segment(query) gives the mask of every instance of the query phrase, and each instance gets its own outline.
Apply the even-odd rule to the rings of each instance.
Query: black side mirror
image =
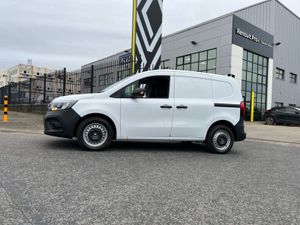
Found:
[[[145,89],[143,88],[136,88],[133,90],[132,97],[135,98],[140,98],[144,97],[145,93]]]

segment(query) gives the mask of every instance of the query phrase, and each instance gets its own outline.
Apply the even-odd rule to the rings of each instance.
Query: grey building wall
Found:
[[[176,58],[184,55],[198,52],[214,48],[217,48],[217,63],[216,67],[217,74],[229,74],[230,72],[231,51],[232,33],[232,14],[224,17],[219,18],[176,33],[168,36],[164,37],[162,41],[162,60],[170,60],[168,66],[172,68],[176,68]],[[197,45],[193,45],[191,41],[197,42]]]
[[[291,103],[300,106],[300,51],[300,19],[294,15],[289,11],[282,5],[276,1],[275,8],[275,28],[274,32],[275,42],[281,42],[281,45],[275,46],[274,53],[274,73],[276,66],[285,70],[285,78],[283,81],[274,78],[273,85],[273,102],[283,102],[287,104]],[[297,84],[290,83],[289,78],[291,72],[297,74]]]
[[[300,65],[299,61],[300,57],[300,19],[277,0],[269,0],[256,4],[229,14],[170,35],[163,38],[162,43],[162,60],[171,60],[166,64],[171,68],[176,68],[176,58],[185,55],[213,48],[217,48],[217,66],[216,70],[218,74],[226,74],[230,73],[232,48],[232,31],[233,15],[236,15],[254,25],[273,35],[274,35],[274,43],[281,42],[280,46],[274,46],[274,55],[272,99],[273,107],[275,102],[284,102],[286,105],[290,103],[300,105]],[[126,53],[122,52],[115,55],[86,65],[82,67],[83,71],[89,68],[91,64],[98,65],[113,60],[118,60],[119,56]],[[275,79],[276,67],[278,67],[285,70],[285,81]],[[297,84],[290,84],[289,77],[291,72],[297,74]],[[97,88],[98,77],[95,75],[95,85]],[[84,73],[83,78],[91,76],[87,73]],[[191,44],[191,40],[197,42],[197,45]]]
[[[232,14],[234,14],[254,25],[260,28],[273,35],[274,35],[274,22],[275,24],[274,18],[275,14],[274,7],[274,2],[273,0],[269,0],[269,1],[262,2],[248,7],[237,11]]]
[[[129,65],[130,64],[126,65],[120,67],[119,69],[120,66],[118,66],[120,57],[126,55],[130,54],[128,50],[117,53],[117,54],[92,62],[82,66],[81,69],[81,93],[90,93],[91,91],[91,84],[87,85],[85,84],[86,80],[87,79],[91,79],[91,66],[93,65],[94,69],[93,70],[93,75],[94,79],[93,84],[93,92],[98,92],[105,88],[100,85],[100,76],[102,76],[102,78],[106,80],[106,86],[116,82],[117,80],[118,73],[118,69],[122,70],[126,69],[124,67]]]
[[[273,35],[274,35],[274,43],[281,42],[280,46],[274,46],[272,105],[274,106],[276,102],[283,102],[285,105],[292,104],[300,105],[300,65],[299,61],[300,57],[300,19],[277,0],[268,0],[218,18],[214,20],[195,26],[168,36],[163,39],[162,52],[162,60],[170,59],[169,63],[171,68],[176,68],[176,57],[212,48],[217,48],[217,73],[226,75],[230,72],[231,60],[232,14],[236,15],[254,25]],[[285,80],[281,80],[275,79],[276,67],[278,67],[285,70]],[[290,83],[290,73],[297,73],[297,84]],[[190,41],[197,41],[198,45],[192,45]]]
[[[280,46],[274,46],[274,57],[273,80],[273,89],[272,98],[273,105],[277,102],[283,102],[285,105],[292,104],[300,105],[300,65],[299,61],[300,57],[300,18],[294,14],[277,0],[269,0],[238,11],[234,13],[236,15],[258,27],[274,35],[274,43],[281,42]],[[285,79],[281,80],[275,79],[276,67],[278,67],[285,70]],[[289,79],[290,73],[294,73],[298,75],[297,78],[298,79],[297,84],[290,83]]]

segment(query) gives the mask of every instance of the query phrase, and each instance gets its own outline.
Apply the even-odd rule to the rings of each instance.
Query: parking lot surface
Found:
[[[103,152],[81,151],[74,140],[67,140],[45,136],[41,134],[0,131],[0,224],[139,224],[300,224],[300,147],[287,144],[276,145],[249,140],[236,144],[231,152],[226,155],[209,154],[205,146],[192,144],[146,143],[113,143],[112,148]]]
[[[247,138],[253,140],[257,140],[270,142],[277,143],[284,143],[295,144],[300,146],[300,126],[285,126],[283,125],[279,126],[265,125],[263,121],[251,123],[249,122],[245,122],[245,129],[247,134]],[[43,134],[43,114],[36,114],[15,112],[9,111],[9,123],[3,123],[3,118],[4,117],[0,116],[0,131],[14,132],[23,133],[28,133]],[[0,110],[0,115],[3,115],[3,111]]]

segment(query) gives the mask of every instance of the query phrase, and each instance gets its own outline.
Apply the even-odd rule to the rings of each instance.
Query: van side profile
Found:
[[[107,148],[113,140],[148,140],[155,141],[159,140],[174,141],[197,141],[205,142],[211,151],[218,153],[226,153],[230,151],[235,141],[243,141],[246,137],[244,130],[244,118],[245,108],[242,98],[241,93],[235,78],[219,75],[187,71],[167,70],[155,70],[138,74],[117,82],[100,93],[64,96],[55,99],[50,103],[44,119],[45,134],[61,137],[71,138],[76,137],[80,146],[90,150],[101,150]]]

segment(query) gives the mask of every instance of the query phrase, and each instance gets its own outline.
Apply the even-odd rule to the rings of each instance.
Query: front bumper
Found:
[[[76,127],[77,123],[80,119],[81,118],[72,108],[64,110],[58,111],[51,112],[53,111],[48,111],[44,117],[44,133],[48,135],[61,137],[72,138],[74,135],[74,130]]]

